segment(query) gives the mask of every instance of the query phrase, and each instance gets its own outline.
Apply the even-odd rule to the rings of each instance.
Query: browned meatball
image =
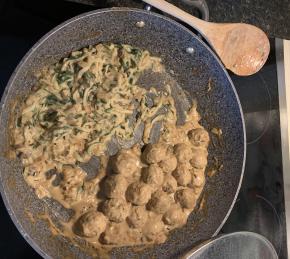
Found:
[[[121,226],[121,224],[113,223],[109,223],[108,226],[105,231],[100,241],[105,244],[118,245],[122,244],[123,240],[123,236],[121,236],[122,231],[123,229]]]
[[[176,157],[178,162],[180,163],[184,163],[189,161],[192,157],[192,151],[190,146],[184,143],[181,143],[174,146],[174,153]]]
[[[193,190],[188,188],[186,189],[178,190],[175,194],[175,199],[177,203],[178,201],[183,208],[192,209],[195,207],[196,203],[196,196]]]
[[[177,188],[177,183],[176,179],[172,176],[171,175],[167,175],[164,180],[164,182],[162,188],[164,192],[171,193],[175,192]]]
[[[208,154],[206,150],[202,149],[197,149],[195,150],[194,150],[192,158],[190,161],[191,164],[194,168],[201,169],[205,168],[207,164],[207,156]]]
[[[205,147],[205,149],[208,145],[210,140],[208,132],[204,129],[202,128],[199,128],[191,130],[188,134],[189,139],[194,146],[197,147]]]
[[[204,170],[198,169],[194,169],[192,172],[192,186],[197,187],[203,187],[205,183],[205,177]]]
[[[180,227],[181,226],[187,223],[187,216],[180,207],[181,206],[175,205],[173,205],[163,216],[163,220],[165,224],[172,226]]]
[[[155,144],[148,144],[145,149],[142,155],[145,162],[150,163],[148,164],[157,163],[165,159],[167,154],[168,146],[167,144],[163,143],[159,143]]]
[[[131,214],[128,216],[127,221],[129,226],[133,228],[139,228],[143,227],[146,222],[148,218],[148,212],[145,208],[144,206],[134,206],[131,211]]]
[[[164,176],[164,174],[162,170],[159,166],[155,164],[152,164],[148,166],[150,167],[145,168],[143,171],[142,177],[144,181],[145,182],[151,185],[155,186],[159,186],[163,184]]]
[[[190,183],[192,178],[190,170],[192,169],[191,165],[189,163],[185,163],[183,164],[179,164],[175,170],[172,174],[176,180],[178,184],[182,186],[186,186]]]
[[[137,241],[141,239],[141,234],[139,230],[135,229],[126,229],[123,224],[116,223],[110,222],[112,223],[109,223],[105,231],[101,237],[100,241],[105,244],[118,245],[116,246],[125,245],[131,245],[132,243],[139,242]]]
[[[126,192],[126,196],[127,200],[136,205],[143,205],[147,203],[150,200],[151,196],[152,188],[147,184],[140,182],[135,182],[131,184],[130,184]]]
[[[168,210],[173,202],[170,196],[166,193],[162,191],[156,191],[152,196],[148,204],[148,209],[156,213],[161,214],[162,214]]]
[[[126,179],[121,175],[112,175],[107,178],[104,183],[104,191],[105,195],[109,198],[117,198],[124,197],[128,184]]]
[[[165,173],[170,173],[175,170],[175,169],[177,165],[177,161],[176,157],[172,154],[170,155],[166,158],[167,159],[161,161],[159,164],[159,165]]]
[[[103,206],[103,212],[111,221],[116,222],[121,222],[125,220],[125,219],[128,215],[130,211],[130,207],[128,203],[123,199],[119,198],[116,198],[112,199],[106,200]]]
[[[138,157],[126,152],[119,152],[121,153],[117,154],[115,158],[112,162],[112,166],[115,173],[121,174],[125,177],[132,177],[136,172],[136,171],[140,170],[140,162]]]
[[[165,227],[163,222],[159,220],[151,220],[150,222],[149,220],[143,228],[143,233],[147,240],[150,241],[154,241],[159,243],[158,241],[162,242],[163,241],[162,239],[166,238],[165,233]]]
[[[105,216],[100,212],[95,211],[91,211],[84,214],[80,217],[76,223],[75,228],[77,234],[86,237],[99,237],[101,233],[105,231],[107,223],[107,220]]]
[[[192,173],[192,181],[190,185],[190,187],[192,187],[197,198],[199,196],[203,189],[205,184],[205,177],[204,170],[202,169],[194,169]]]

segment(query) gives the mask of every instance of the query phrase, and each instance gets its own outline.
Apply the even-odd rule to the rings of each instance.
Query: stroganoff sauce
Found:
[[[135,84],[143,71],[150,69],[156,72],[164,70],[160,59],[150,56],[149,52],[126,45],[100,44],[73,53],[62,61],[42,71],[36,89],[28,96],[16,121],[14,132],[14,147],[21,156],[24,167],[24,178],[29,185],[34,188],[38,198],[51,197],[66,207],[73,210],[74,214],[68,222],[63,222],[59,233],[71,238],[77,237],[86,240],[90,245],[99,249],[120,246],[161,243],[165,241],[170,230],[180,227],[185,224],[189,215],[193,210],[205,184],[205,169],[207,162],[209,136],[207,132],[199,123],[200,117],[194,105],[188,112],[184,125],[177,126],[176,110],[169,86],[165,92],[157,92],[153,85],[148,91]],[[129,149],[122,149],[112,158],[106,154],[107,143],[114,137],[124,140],[132,138],[134,131],[142,123],[146,124],[143,137],[144,146],[136,145]],[[94,179],[87,179],[87,174],[78,164],[86,162],[93,156],[100,156],[101,164]],[[151,129],[155,122],[163,122],[159,142],[152,144],[148,143]],[[132,126],[129,122],[129,116],[137,109],[138,116]],[[153,105],[149,105],[145,97],[148,92],[153,96]],[[157,112],[165,107],[166,113]]]

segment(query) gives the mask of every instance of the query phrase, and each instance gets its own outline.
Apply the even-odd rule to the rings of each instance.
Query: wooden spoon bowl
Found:
[[[216,52],[227,69],[231,70],[234,73],[241,76],[246,76],[251,75],[259,71],[265,63],[269,55],[270,49],[269,39],[263,31],[255,26],[243,23],[220,23],[222,24],[207,22],[199,19],[189,14],[169,3],[163,0],[142,0],[145,2],[155,7],[160,10],[169,14],[177,18],[195,28],[208,42]]]

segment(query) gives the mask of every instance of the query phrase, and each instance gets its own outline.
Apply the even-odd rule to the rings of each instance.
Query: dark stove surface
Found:
[[[274,40],[271,40],[271,51],[269,59],[261,71],[254,75],[249,77],[243,78],[231,75],[237,91],[243,108],[247,133],[247,153],[245,171],[243,182],[237,201],[229,218],[223,228],[221,233],[227,233],[237,231],[250,231],[258,233],[268,238],[275,248],[280,258],[287,258],[286,230],[284,201],[283,180],[280,127],[277,74],[274,47]]]
[[[280,131],[278,91],[274,42],[271,39],[271,52],[270,57],[263,69],[255,75],[248,77],[231,76],[240,98],[244,113],[247,132],[247,158],[244,179],[238,199],[230,216],[221,232],[225,233],[242,230],[260,233],[269,239],[275,247],[280,258],[287,258],[286,231],[284,201]],[[2,93],[11,74],[22,57],[37,40],[47,32],[61,22],[81,13],[99,8],[117,6],[131,6],[142,8],[143,4],[139,1],[97,0],[84,0],[83,2],[97,5],[95,7],[88,5],[80,4],[58,0],[44,1],[40,2],[35,0],[22,0],[14,1],[0,1],[0,92]],[[1,199],[0,206],[0,226],[1,230],[0,241],[1,258],[40,258],[22,237],[10,219]],[[197,10],[179,1],[169,1],[176,3],[181,7],[196,15],[198,14]]]

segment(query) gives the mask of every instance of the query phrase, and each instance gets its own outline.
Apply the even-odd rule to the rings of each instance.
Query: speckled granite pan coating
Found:
[[[96,44],[100,42],[116,42],[129,44],[149,50],[153,54],[162,58],[168,70],[172,69],[179,85],[190,93],[191,97],[197,99],[199,110],[203,117],[202,123],[209,131],[214,127],[220,127],[223,132],[223,143],[214,148],[211,144],[210,151],[210,168],[214,156],[223,163],[223,169],[213,177],[207,179],[205,190],[206,206],[198,212],[192,213],[186,226],[172,233],[166,243],[138,252],[133,248],[121,248],[112,250],[112,258],[126,258],[138,255],[142,258],[175,258],[200,241],[207,239],[216,234],[222,226],[230,211],[236,198],[241,182],[243,173],[245,156],[245,133],[243,117],[237,94],[227,73],[213,52],[191,32],[179,24],[161,16],[143,11],[123,8],[123,9],[100,10],[84,14],[74,18],[62,24],[47,34],[37,43],[32,48],[22,60],[9,81],[1,103],[1,129],[0,142],[1,154],[0,161],[1,191],[5,203],[11,217],[21,233],[31,245],[35,249],[45,258],[91,258],[82,251],[61,237],[53,237],[44,220],[36,220],[33,224],[27,215],[31,212],[36,215],[44,211],[43,201],[37,199],[32,190],[26,185],[21,174],[22,169],[19,161],[13,161],[6,159],[4,154],[7,150],[8,138],[8,119],[13,112],[11,104],[15,98],[22,98],[30,89],[35,79],[33,74],[44,66],[52,63],[71,52],[91,44]],[[136,22],[143,20],[145,25],[142,29],[135,26]],[[212,81],[212,90],[207,94],[209,77]],[[188,47],[194,47],[194,53],[189,55],[186,51]]]

